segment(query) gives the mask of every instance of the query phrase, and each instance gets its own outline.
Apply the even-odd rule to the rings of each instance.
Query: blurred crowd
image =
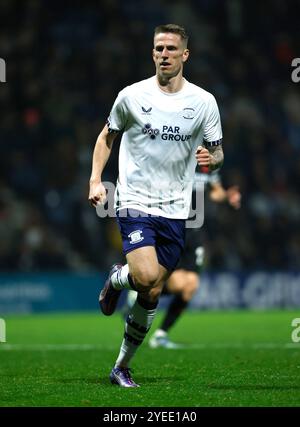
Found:
[[[224,186],[239,185],[243,196],[242,208],[237,212],[225,205],[214,205],[207,200],[205,222],[201,231],[207,252],[207,269],[244,269],[299,270],[300,248],[300,85],[291,81],[291,60],[300,56],[297,1],[246,2],[242,0],[154,0],[141,2],[137,0],[66,1],[60,2],[45,0],[1,0],[0,56],[6,60],[6,83],[0,83],[1,126],[0,131],[0,270],[5,271],[74,270],[105,269],[120,257],[121,245],[114,219],[99,219],[87,201],[92,154],[96,139],[105,122],[118,91],[131,83],[152,76],[155,72],[151,57],[153,28],[162,23],[175,23],[185,26],[190,35],[191,56],[185,68],[185,78],[214,94],[218,102],[222,118],[225,160],[222,175]],[[103,180],[116,181],[118,145],[116,143]]]

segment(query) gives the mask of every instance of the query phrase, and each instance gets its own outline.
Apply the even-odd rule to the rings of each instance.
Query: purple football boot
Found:
[[[114,264],[111,269],[109,273],[109,275],[105,283],[103,288],[100,293],[99,298],[99,304],[103,314],[108,316],[113,314],[116,308],[120,294],[121,294],[121,290],[116,290],[113,286],[111,280],[111,278],[112,274],[119,270],[121,267],[122,269],[122,264]]]
[[[111,383],[122,387],[139,387],[139,385],[134,382],[131,376],[130,369],[131,368],[114,367],[116,368],[113,368],[110,374],[110,379]]]

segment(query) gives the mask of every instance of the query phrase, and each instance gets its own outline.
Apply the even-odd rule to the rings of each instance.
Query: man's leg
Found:
[[[99,298],[100,308],[105,315],[111,315],[115,311],[120,294],[123,289],[130,289],[139,292],[147,293],[154,286],[158,279],[160,272],[156,252],[154,246],[145,246],[129,252],[126,256],[127,261],[127,265],[115,264],[112,268],[108,278],[100,294]]]
[[[186,308],[198,288],[199,282],[199,277],[197,273],[181,269],[173,272],[166,283],[166,290],[171,294],[175,294],[171,301],[166,312],[165,316],[159,329],[157,329],[149,341],[150,348],[164,347],[167,348],[177,348],[176,344],[171,342],[168,338],[168,332]]]
[[[128,368],[129,364],[145,337],[150,328],[155,316],[159,297],[163,284],[169,275],[166,269],[158,263],[155,248],[150,246],[136,249],[126,255],[130,275],[138,294],[136,301],[129,311],[126,319],[124,337],[117,360],[110,376],[111,382],[127,387],[137,386],[132,380]]]

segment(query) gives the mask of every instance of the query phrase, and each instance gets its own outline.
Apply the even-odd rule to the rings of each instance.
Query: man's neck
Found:
[[[165,78],[162,76],[156,75],[158,85],[161,90],[167,93],[175,93],[181,90],[184,84],[185,79],[183,78],[182,74],[169,78]]]

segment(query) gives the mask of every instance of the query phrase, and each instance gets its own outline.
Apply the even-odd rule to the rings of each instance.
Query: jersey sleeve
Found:
[[[126,110],[127,112],[126,103],[126,97],[123,89],[118,95],[114,103],[109,116],[107,120],[107,125],[110,133],[111,132],[117,132],[122,131],[125,127],[127,119],[127,115]]]
[[[212,94],[207,107],[207,112],[205,121],[204,126],[204,134],[203,136],[205,147],[211,147],[223,144],[222,143],[222,132],[221,121],[218,106],[216,100]]]

